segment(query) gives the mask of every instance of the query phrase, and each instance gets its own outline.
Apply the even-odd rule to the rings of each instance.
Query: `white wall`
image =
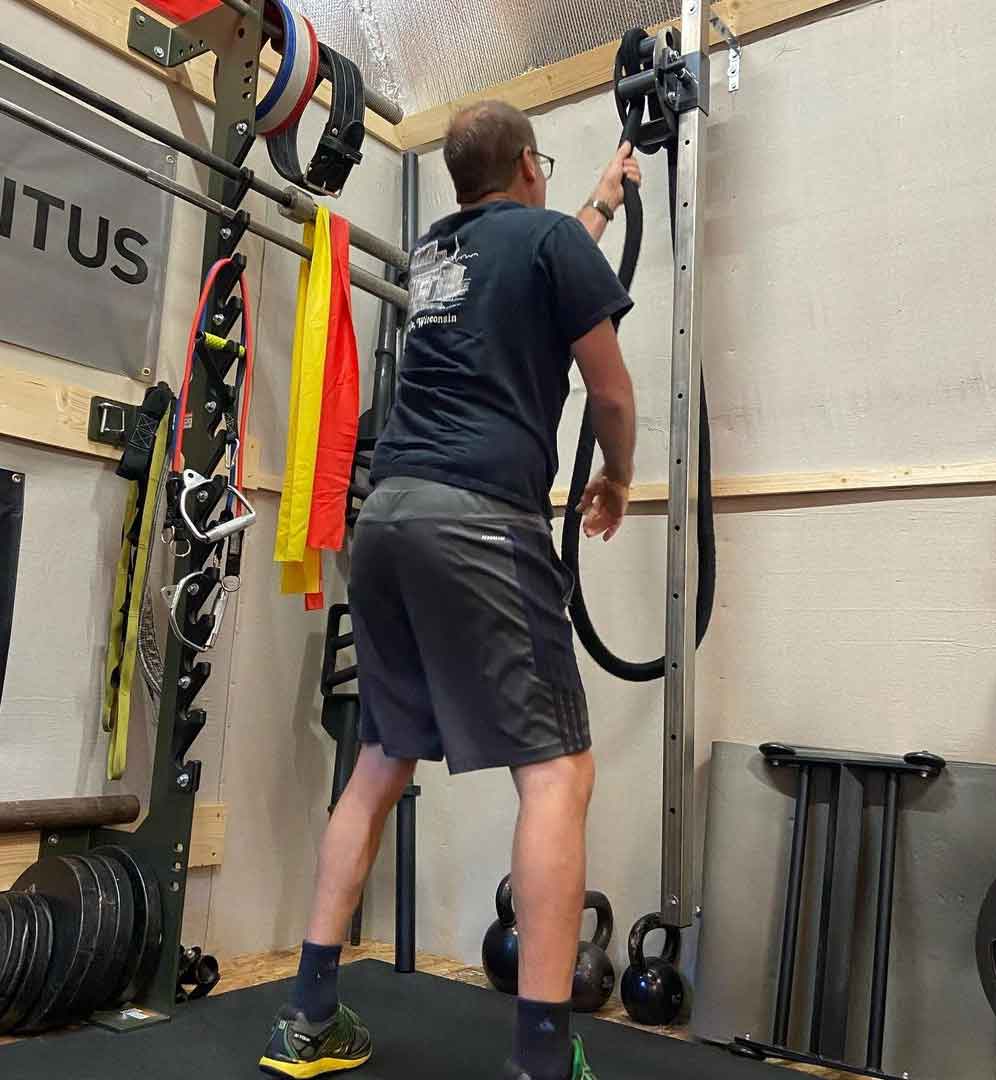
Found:
[[[725,53],[715,57],[707,156],[705,361],[716,475],[761,474],[992,459],[996,424],[989,281],[995,218],[996,129],[992,126],[988,69],[996,35],[983,0],[889,0],[746,46],[741,92],[726,94]],[[955,758],[996,759],[996,577],[991,554],[996,525],[995,489],[719,503],[717,611],[697,665],[697,745],[700,834],[709,748],[715,738],[757,743],[770,738],[900,753],[923,746]],[[583,659],[600,778],[590,828],[589,882],[614,900],[617,960],[632,920],[659,905],[662,698],[659,687],[622,685]],[[435,766],[423,771],[420,929],[424,946],[474,961],[493,908],[493,889],[506,867],[516,805],[506,778],[491,774],[451,781]],[[623,323],[622,344],[636,384],[640,420],[637,482],[666,481],[672,273],[663,157],[643,158],[646,229],[633,312]],[[664,518],[644,510],[610,544],[583,548],[586,597],[606,640],[625,656],[643,660],[661,652],[667,534]],[[601,93],[534,115],[539,148],[557,159],[550,205],[571,212],[586,198],[618,135],[612,95]],[[423,224],[454,208],[440,150],[422,159]],[[958,79],[925,79],[912,61],[912,40],[932,40],[957,67]],[[561,433],[561,486],[567,485],[583,397],[576,378]],[[389,928],[390,876],[385,870],[377,882],[384,928]],[[610,227],[604,247],[613,263],[621,251],[622,225]]]

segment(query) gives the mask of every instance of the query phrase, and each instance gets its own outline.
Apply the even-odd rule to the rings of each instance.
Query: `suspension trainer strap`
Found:
[[[165,383],[148,390],[136,425],[117,472],[132,481],[125,514],[110,622],[102,713],[102,727],[111,737],[108,753],[107,779],[119,779],[125,771],[132,690],[139,640],[139,623],[150,559],[150,544],[157,512],[159,483],[165,465],[172,419],[173,395]]]

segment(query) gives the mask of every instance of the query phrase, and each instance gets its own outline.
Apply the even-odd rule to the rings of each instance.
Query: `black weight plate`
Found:
[[[126,871],[132,887],[134,907],[132,942],[122,979],[110,1004],[119,1006],[135,1000],[146,988],[157,969],[161,952],[163,915],[160,887],[154,872],[136,855],[123,847],[112,845],[94,849],[91,854],[99,854],[119,862]]]
[[[104,863],[114,878],[117,897],[119,918],[116,935],[112,947],[112,956],[105,974],[96,1005],[97,1009],[113,1008],[117,1003],[116,996],[129,965],[135,925],[135,905],[134,892],[128,872],[121,861],[110,856],[94,853],[90,856]]]
[[[10,997],[16,987],[12,986],[14,973],[20,959],[20,939],[15,950],[15,922],[14,909],[7,894],[0,894],[0,1011],[2,1011],[4,999]],[[23,937],[23,926],[19,937]]]
[[[75,996],[69,1001],[58,1019],[62,1023],[85,1021],[108,996],[109,979],[120,978],[124,957],[118,938],[121,928],[121,888],[131,891],[124,871],[117,867],[124,881],[119,885],[117,872],[112,869],[104,857],[87,855],[79,857],[94,874],[99,888],[100,923],[97,938],[97,948],[92,962]],[[131,927],[128,925],[126,942],[130,944]],[[133,900],[131,914],[133,920]]]
[[[45,897],[50,906],[54,933],[52,956],[45,984],[37,1001],[17,1030],[25,1034],[35,1033],[54,1026],[51,1017],[58,1017],[65,1006],[76,994],[94,957],[100,920],[99,891],[94,873],[78,858],[71,856],[50,856],[42,859],[23,873],[15,883],[14,888]]]
[[[0,1018],[0,1034],[17,1028],[36,1004],[45,986],[52,952],[53,930],[51,914],[48,902],[42,897],[25,893],[17,895],[17,901],[23,905],[27,918],[27,933],[24,945],[24,972],[17,989]]]
[[[29,921],[32,908],[23,893],[0,894],[0,1020],[4,1016],[10,1003],[21,984],[29,957]]]

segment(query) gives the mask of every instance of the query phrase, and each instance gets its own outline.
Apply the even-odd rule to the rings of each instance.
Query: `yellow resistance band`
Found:
[[[283,563],[282,592],[294,594],[314,593],[320,590],[320,553],[307,547],[321,413],[330,305],[332,269],[328,211],[320,206],[315,224],[304,226],[304,244],[313,248],[312,261],[302,261],[299,277],[296,324],[292,360],[286,461],[274,556],[275,562]]]

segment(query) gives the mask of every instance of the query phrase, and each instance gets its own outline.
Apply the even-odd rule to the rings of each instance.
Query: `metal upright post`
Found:
[[[772,1041],[777,1044],[787,1044],[799,925],[809,809],[809,797],[811,769],[807,766],[799,769],[798,789],[796,802],[792,844],[786,893],[786,904]]]
[[[899,773],[887,772],[885,779],[885,798],[884,802],[872,986],[869,1019],[868,1049],[866,1063],[870,1069],[880,1070],[882,1066],[889,959],[890,954],[898,815]]]
[[[694,914],[694,677],[698,567],[697,526],[700,383],[703,327],[702,310],[702,280],[705,150],[709,80],[709,5],[707,0],[683,0],[682,52],[693,59],[688,76],[699,80],[699,106],[680,114],[678,126],[678,174],[676,212],[674,307],[671,384],[666,645],[668,664],[666,683],[662,876],[662,911],[673,925],[688,926]]]

